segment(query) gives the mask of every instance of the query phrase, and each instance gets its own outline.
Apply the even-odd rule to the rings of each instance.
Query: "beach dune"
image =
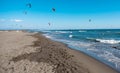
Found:
[[[53,41],[41,35],[42,34],[31,33],[23,31],[11,31],[5,32],[7,31],[1,31],[0,34],[0,73],[118,73],[118,72],[104,64],[92,58],[91,57],[80,52],[69,48],[65,45],[61,43]]]

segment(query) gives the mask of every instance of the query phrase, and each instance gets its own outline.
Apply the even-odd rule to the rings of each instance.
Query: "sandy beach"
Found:
[[[104,64],[84,54],[80,52],[69,48],[65,45],[61,43],[53,41],[47,38],[46,38],[40,34],[32,33],[21,31],[0,31],[0,73],[118,73],[118,72]]]

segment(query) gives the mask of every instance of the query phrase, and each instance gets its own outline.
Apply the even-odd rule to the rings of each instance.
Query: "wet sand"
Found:
[[[117,73],[116,71],[100,62],[80,52],[69,48],[65,45],[61,43],[53,41],[47,38],[46,38],[40,34],[28,33],[29,32],[15,31],[7,31],[9,32],[4,31],[0,31],[0,73]]]

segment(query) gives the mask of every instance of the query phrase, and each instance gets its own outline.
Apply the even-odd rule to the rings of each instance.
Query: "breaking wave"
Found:
[[[119,44],[120,42],[120,40],[112,40],[100,39],[90,38],[88,38],[86,39],[94,42],[98,42],[110,44]]]
[[[79,30],[78,32],[86,32],[88,31],[83,31]]]
[[[120,40],[106,40],[100,39],[96,39],[96,41],[98,41],[102,43],[115,44],[116,44],[120,43]]]
[[[54,31],[57,33],[73,33],[70,31]]]
[[[74,35],[69,35],[69,38],[72,38],[73,36]]]

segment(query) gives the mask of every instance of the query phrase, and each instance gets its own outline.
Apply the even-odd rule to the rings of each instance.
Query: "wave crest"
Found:
[[[110,44],[119,44],[120,42],[120,40],[112,40],[100,39],[90,38],[88,38],[86,39],[94,42],[98,42]]]
[[[86,32],[88,31],[84,31],[80,30],[77,32]]]
[[[54,31],[57,33],[72,33],[72,31]]]
[[[98,41],[102,43],[115,44],[116,44],[120,43],[120,41],[118,40],[106,40],[100,39],[96,39],[96,41]]]
[[[69,38],[72,38],[73,36],[74,35],[69,35]]]

